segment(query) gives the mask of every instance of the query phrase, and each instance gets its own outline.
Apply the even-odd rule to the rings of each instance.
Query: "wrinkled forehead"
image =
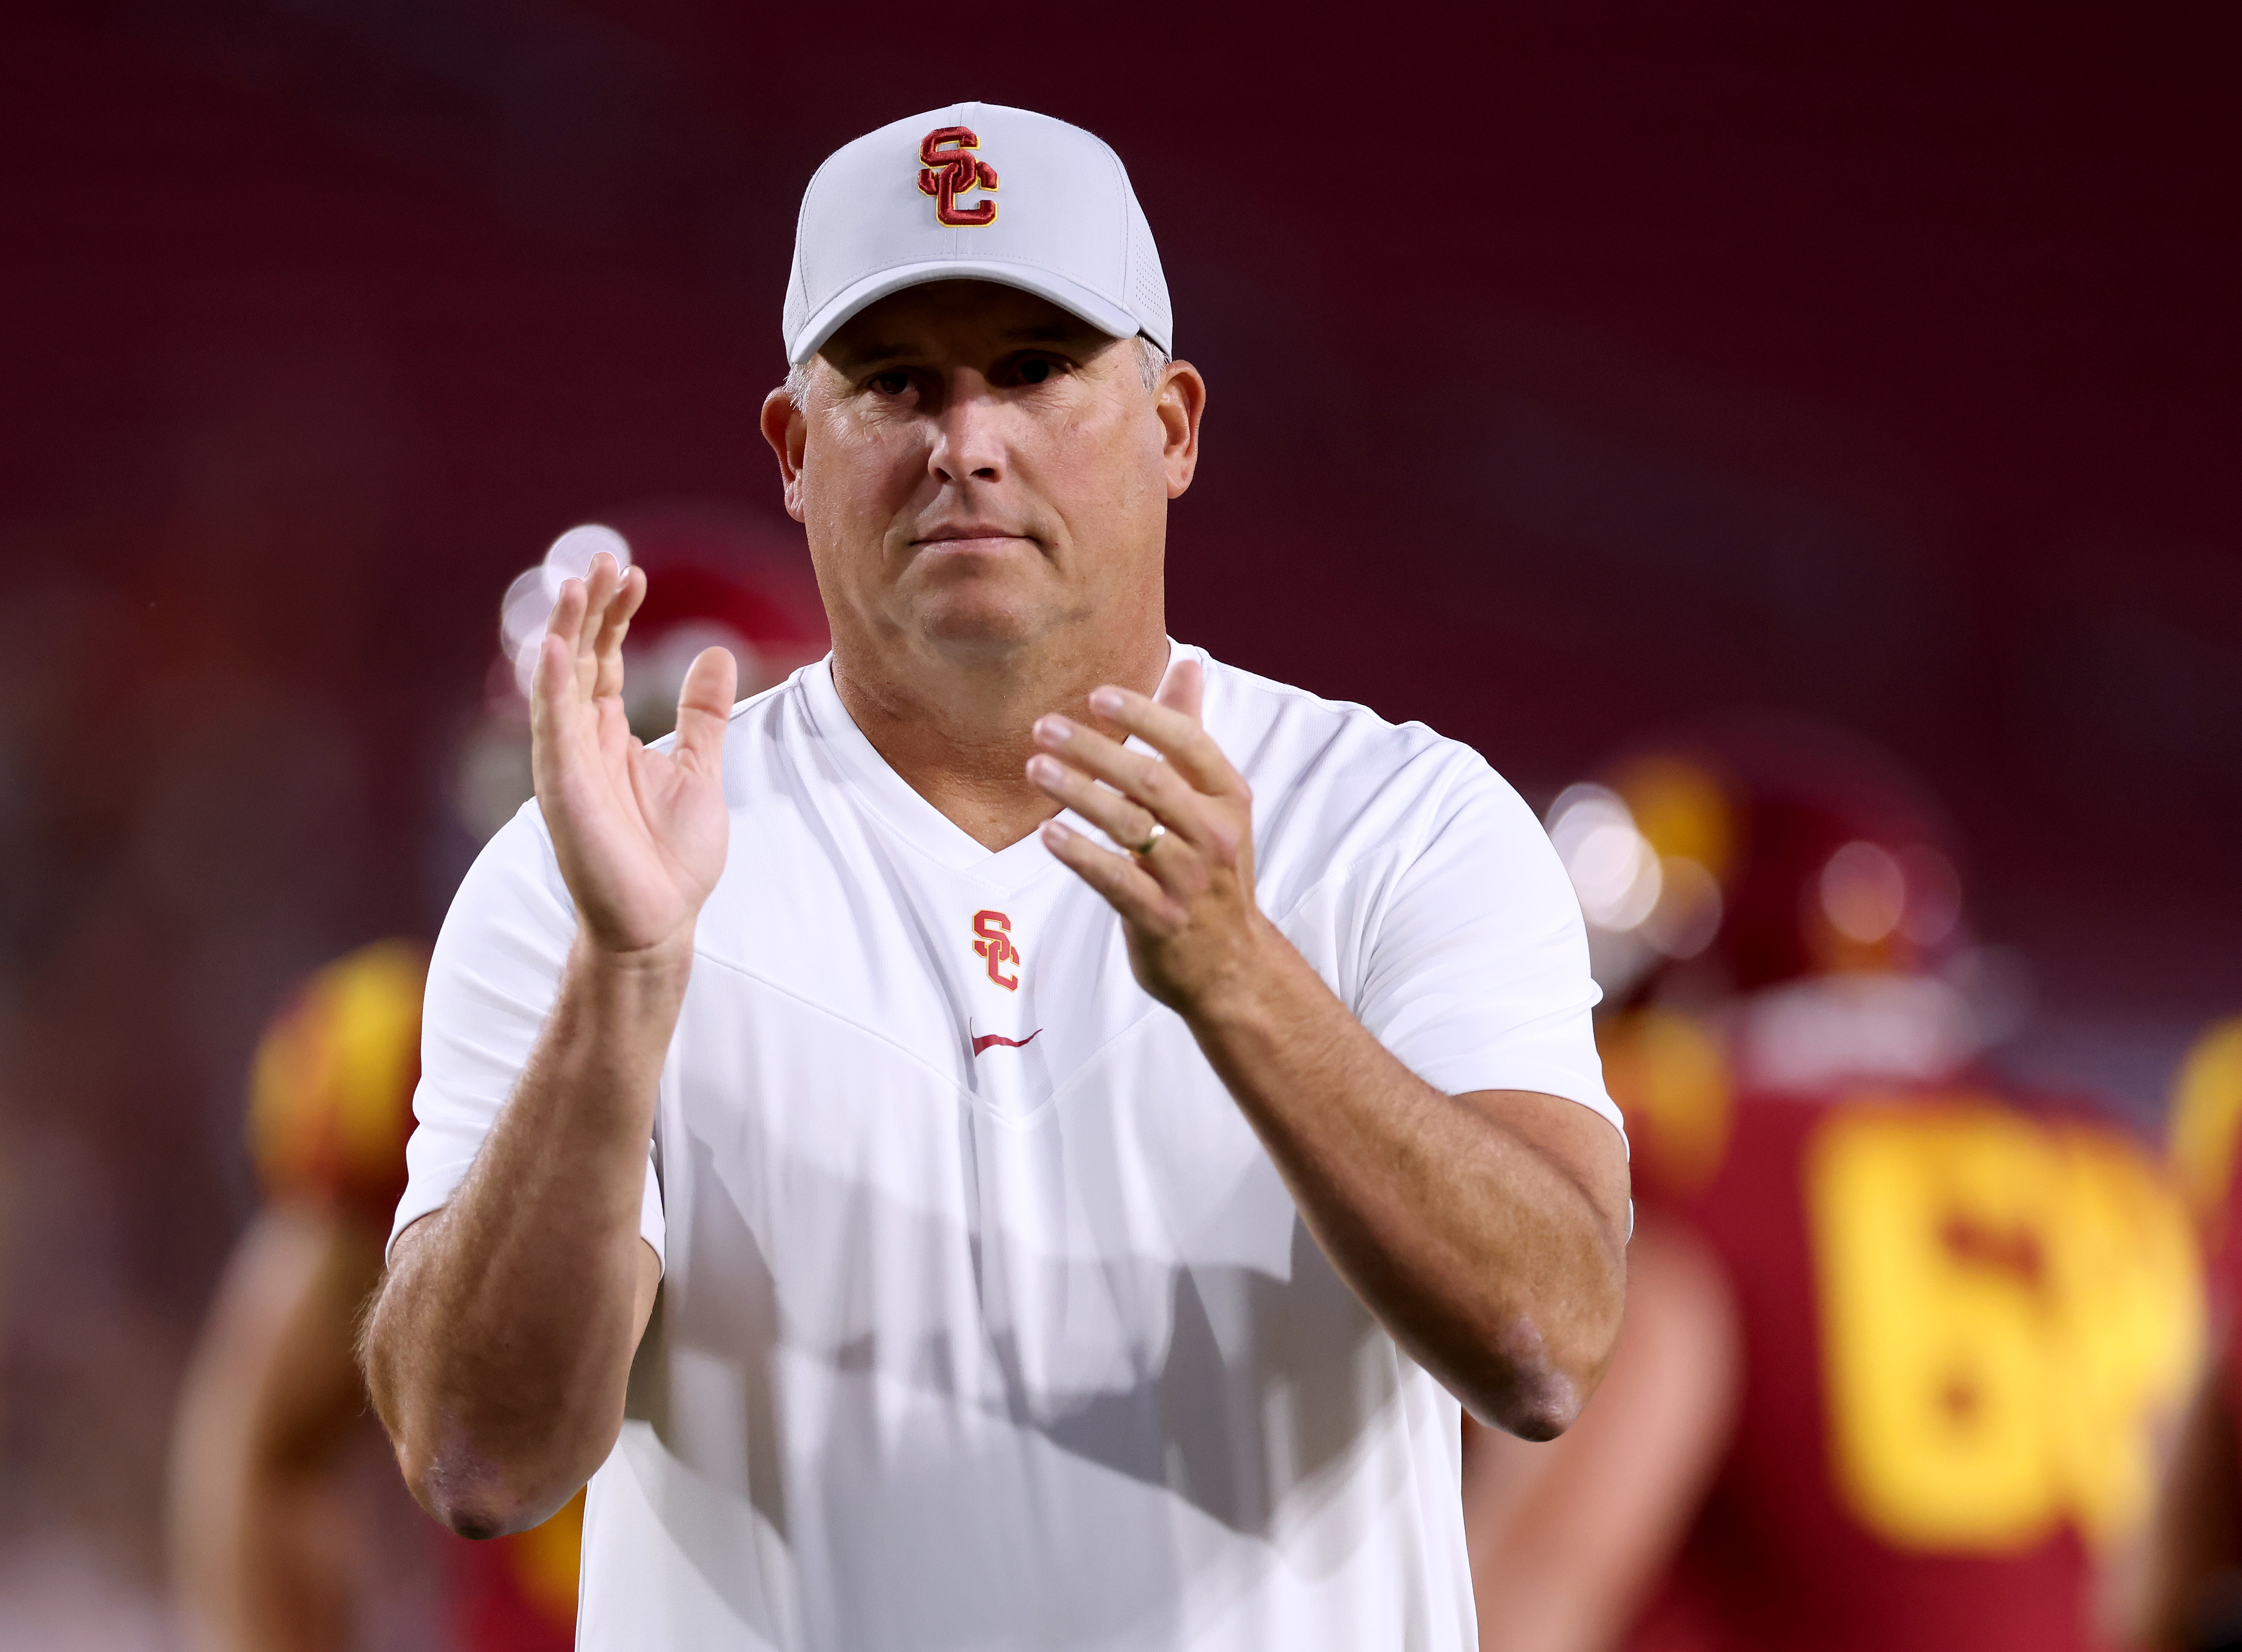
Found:
[[[1051,301],[1016,287],[981,279],[956,279],[916,285],[887,296],[858,312],[821,346],[818,353],[843,371],[896,358],[979,359],[1036,345],[1091,353],[1116,341],[1112,336]]]

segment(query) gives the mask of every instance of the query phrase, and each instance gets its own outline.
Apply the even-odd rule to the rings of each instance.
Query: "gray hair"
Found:
[[[1131,339],[1138,353],[1143,381],[1148,393],[1158,389],[1160,374],[1171,359],[1170,353],[1141,332]],[[804,407],[813,358],[792,365],[782,386],[790,404],[798,411]]]
[[[1158,390],[1161,373],[1171,360],[1171,353],[1144,334],[1138,333],[1132,340],[1138,350],[1144,384],[1148,392]]]

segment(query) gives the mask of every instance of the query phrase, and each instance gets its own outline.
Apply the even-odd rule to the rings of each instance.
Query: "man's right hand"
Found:
[[[522,1529],[541,1521],[578,1489],[611,1452],[621,1427],[631,1360],[652,1309],[661,1267],[641,1226],[660,1071],[682,1003],[697,913],[724,866],[729,825],[720,771],[735,668],[722,648],[704,650],[682,684],[675,752],[651,752],[629,733],[621,699],[623,635],[646,590],[645,575],[599,555],[584,580],[565,581],[541,645],[533,690],[533,755],[537,796],[578,915],[577,935],[527,1062],[451,1201],[399,1235],[364,1340],[367,1381],[413,1494],[453,1530],[476,1537]]]
[[[585,579],[565,581],[541,644],[532,693],[532,749],[536,795],[577,911],[581,940],[607,953],[638,955],[688,950],[698,910],[722,870],[728,841],[728,817],[722,787],[722,749],[735,687],[735,665],[728,651],[712,646],[695,658],[681,688],[674,752],[650,752],[629,730],[621,695],[623,635],[646,591],[646,574],[596,555]]]

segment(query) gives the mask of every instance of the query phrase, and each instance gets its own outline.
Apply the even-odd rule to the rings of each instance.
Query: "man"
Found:
[[[2202,1328],[2198,1268],[2185,1207],[2150,1154],[2093,1111],[2023,1096],[1973,1064],[1978,1023],[1949,968],[1964,955],[1959,886],[1939,814],[1889,762],[1829,732],[1726,728],[1622,764],[1613,787],[1568,793],[1551,817],[1608,960],[1653,958],[1646,997],[1603,1028],[1607,1070],[1635,1142],[1642,1221],[1631,1252],[1628,1328],[1593,1414],[1554,1447],[1473,1441],[1467,1511],[1488,1647],[1567,1652],[1921,1648],[2045,1652],[2097,1646],[2097,1560],[2138,1533],[2149,1508],[2154,1443],[2179,1401]]]
[[[384,1519],[402,1499],[387,1476],[367,1474],[366,1393],[351,1359],[355,1318],[378,1279],[382,1241],[403,1184],[426,953],[418,944],[390,939],[363,947],[314,972],[272,1022],[253,1062],[249,1131],[263,1203],[235,1249],[189,1372],[174,1446],[170,1539],[189,1634],[209,1652],[337,1652],[359,1645],[441,1644],[469,1652],[562,1652],[573,1643],[579,1507],[573,1503],[539,1527],[489,1545],[466,1544],[403,1508],[408,1525]]]
[[[252,1064],[247,1132],[262,1199],[221,1284],[185,1387],[175,1442],[171,1541],[189,1633],[211,1652],[316,1652],[371,1645],[455,1646],[461,1652],[563,1652],[574,1643],[581,1498],[535,1528],[480,1545],[440,1532],[404,1503],[402,1524],[384,1518],[403,1500],[379,1455],[352,1353],[357,1316],[379,1279],[382,1244],[405,1185],[427,954],[424,945],[395,938],[365,946],[314,972],[272,1020]],[[668,513],[629,517],[630,541],[662,574],[664,608],[638,615],[628,667],[637,678],[658,683],[681,648],[717,643],[753,678],[822,651],[822,629],[797,613],[784,572],[763,561],[753,530]],[[527,789],[526,711],[502,658],[491,700],[465,742],[458,812],[481,838],[520,806]],[[669,703],[651,703],[633,727],[648,739],[668,729],[678,665]],[[604,527],[601,543],[630,547]],[[522,790],[503,795],[514,768]]]
[[[537,666],[534,733],[538,798],[470,872],[433,955],[413,1177],[366,1342],[373,1390],[414,1491],[458,1530],[503,1533],[538,1519],[590,1477],[580,1631],[585,1647],[1468,1648],[1474,1632],[1458,1498],[1459,1408],[1541,1438],[1563,1430],[1593,1390],[1617,1328],[1627,1215],[1624,1142],[1601,1085],[1579,910],[1531,814],[1469,750],[1214,663],[1165,636],[1161,568],[1167,505],[1193,478],[1205,386],[1171,351],[1168,299],[1151,239],[1118,158],[1088,133],[1030,112],[969,104],[884,127],[835,154],[804,197],[785,315],[790,377],[762,416],[832,623],[831,657],[737,708],[722,656],[695,662],[668,750],[640,749],[623,730],[618,649],[645,583],[605,561],[564,588]]]

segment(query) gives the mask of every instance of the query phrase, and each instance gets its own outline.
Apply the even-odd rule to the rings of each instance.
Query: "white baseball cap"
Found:
[[[782,326],[790,364],[806,362],[850,317],[886,295],[918,283],[956,279],[984,279],[1037,293],[1117,337],[1142,334],[1171,352],[1172,325],[1168,292],[1152,237],[1119,158],[1107,144],[1083,129],[1033,111],[970,101],[892,123],[836,151],[814,175],[802,199]]]

